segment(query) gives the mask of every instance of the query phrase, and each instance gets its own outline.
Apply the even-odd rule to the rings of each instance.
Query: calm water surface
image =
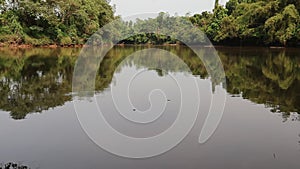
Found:
[[[24,50],[0,49],[0,163],[15,162],[34,168],[50,169],[103,168],[150,169],[154,168],[175,169],[193,169],[197,168],[214,169],[228,168],[263,169],[299,169],[300,163],[300,49],[292,49],[240,48],[217,48],[225,70],[227,85],[221,90],[226,90],[227,98],[223,118],[216,132],[205,144],[198,144],[198,138],[210,105],[210,96],[219,86],[218,81],[211,80],[199,58],[190,49],[183,47],[159,47],[174,54],[185,63],[189,70],[175,63],[167,63],[172,69],[164,71],[148,68],[155,63],[167,64],[162,54],[158,53],[148,56],[130,55],[144,47],[116,47],[110,51],[101,63],[95,82],[97,103],[104,113],[105,118],[117,130],[129,136],[140,137],[154,136],[164,131],[173,123],[176,118],[181,100],[178,91],[178,87],[172,77],[181,80],[185,85],[189,85],[189,78],[195,78],[200,87],[200,106],[199,115],[195,125],[191,132],[177,147],[166,153],[156,157],[145,159],[135,160],[118,157],[103,150],[93,143],[81,128],[72,103],[72,76],[76,60],[81,49],[28,49]],[[117,109],[112,102],[111,88],[117,91],[114,96],[120,99],[121,109],[126,109],[126,100],[122,100],[124,87],[123,80],[131,77],[139,71],[130,88],[131,93],[130,98],[135,109],[125,111],[148,110],[151,106],[148,96],[150,91],[159,87],[163,89],[169,101],[166,105],[164,114],[159,119],[148,125],[141,125],[129,123],[119,115]],[[154,103],[160,98],[149,98]]]

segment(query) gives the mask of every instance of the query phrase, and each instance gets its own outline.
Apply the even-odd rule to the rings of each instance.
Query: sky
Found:
[[[115,4],[116,6],[116,15],[120,15],[123,17],[130,16],[138,14],[147,13],[152,13],[167,12],[171,15],[174,15],[176,13],[179,15],[186,15],[186,13],[194,14],[196,13],[200,13],[204,11],[212,11],[212,10],[214,6],[214,1],[216,0],[111,0],[111,5]],[[227,0],[219,0],[221,4],[225,4]]]

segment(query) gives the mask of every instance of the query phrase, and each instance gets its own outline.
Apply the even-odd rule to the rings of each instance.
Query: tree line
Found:
[[[166,13],[160,13],[157,18],[152,19],[138,20],[134,23],[130,22],[125,23],[131,29],[128,31],[138,32],[141,30],[147,30],[151,27],[156,26],[158,31],[150,34],[143,34],[134,36],[123,41],[124,43],[139,44],[149,43],[154,44],[171,44],[179,42],[169,37],[159,34],[160,26],[162,25],[167,27],[167,29],[172,30],[165,25],[172,25],[173,29],[184,19],[189,20],[192,24],[203,32],[210,40],[214,45],[227,45],[242,46],[246,45],[261,46],[300,46],[300,0],[229,0],[225,6],[219,5],[217,0],[212,12],[205,11],[200,14],[196,14],[192,16],[170,16]],[[182,34],[188,42],[193,41],[194,36],[189,37]],[[184,30],[187,32],[194,32],[179,27],[174,30]],[[172,32],[164,31],[171,35],[178,32]]]
[[[89,37],[102,26],[114,19],[114,15],[113,8],[109,5],[107,0],[27,0],[0,0],[0,42],[3,42],[13,44],[29,44],[34,45],[57,44],[63,45],[74,44],[84,44]]]
[[[200,27],[214,43],[219,44],[253,45],[279,45],[283,46],[290,45],[294,46],[299,45],[300,39],[300,0],[229,0],[225,7],[218,5],[215,6],[213,13],[205,12],[192,16],[190,19],[193,23]]]
[[[0,0],[0,43],[17,44],[43,45],[52,44],[64,45],[77,44],[84,44],[92,34],[96,32],[102,34],[96,30],[115,19],[119,19],[118,25],[114,26],[119,30],[111,31],[110,39],[119,39],[114,37],[120,36],[120,30],[129,34],[135,35],[123,40],[118,43],[133,44],[169,44],[182,43],[171,36],[179,32],[181,37],[190,42],[194,41],[196,31],[192,30],[186,31],[188,27],[182,27],[183,20],[189,20],[192,25],[206,34],[212,43],[218,45],[240,45],[283,46],[300,46],[300,0],[229,0],[225,6],[219,5],[217,0],[212,12],[205,11],[200,14],[181,16],[171,16],[166,13],[161,13],[155,18],[144,19],[144,20],[139,19],[134,22],[130,21],[122,21],[119,16],[114,16],[114,11],[113,7],[109,5],[109,0],[4,0]],[[155,31],[151,33],[138,33],[150,29]]]

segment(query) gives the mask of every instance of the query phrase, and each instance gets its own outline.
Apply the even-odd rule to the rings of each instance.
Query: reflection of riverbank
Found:
[[[16,119],[23,119],[28,113],[39,112],[63,105],[68,101],[72,101],[72,77],[75,64],[81,48],[59,48],[55,49],[43,48],[18,49],[0,48],[0,109],[11,113],[11,116]],[[300,112],[300,72],[300,64],[299,49],[285,49],[253,48],[236,48],[218,47],[217,51],[225,69],[227,84],[226,90],[233,96],[240,96],[257,104],[263,104],[273,112],[277,113],[281,113],[284,119],[288,118],[295,112]],[[95,87],[98,93],[109,87],[113,80],[114,74],[122,70],[117,69],[118,65],[128,56],[137,51],[150,48],[145,46],[115,46],[102,61],[96,79]],[[189,48],[180,46],[156,46],[156,48],[162,49],[170,52],[178,56],[190,69],[193,75],[198,78],[205,79],[209,78],[205,68],[199,58]],[[144,65],[150,65],[156,63],[163,63],[167,61],[162,58],[158,52],[150,58],[133,57],[128,61],[127,66],[135,66],[138,68]],[[172,69],[166,70],[174,73],[182,71],[180,66],[168,61],[168,63]],[[218,79],[212,79],[214,85],[218,84]],[[200,48],[204,57],[206,56],[205,50]],[[158,75],[165,76],[159,71],[157,71]],[[211,66],[214,66],[212,61]]]

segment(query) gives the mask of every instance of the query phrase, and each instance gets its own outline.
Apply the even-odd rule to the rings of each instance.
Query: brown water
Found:
[[[194,127],[191,132],[180,144],[170,151],[161,155],[152,158],[135,160],[126,158],[118,157],[103,150],[93,143],[81,128],[72,103],[72,77],[75,63],[81,49],[30,49],[22,50],[0,49],[0,163],[15,162],[25,165],[31,168],[63,168],[126,168],[130,169],[147,168],[193,169],[198,168],[215,169],[228,168],[295,169],[300,167],[300,49],[279,49],[273,50],[265,48],[218,48],[217,50],[224,67],[226,75],[226,96],[227,100],[222,121],[213,136],[204,144],[198,144],[198,138],[210,105],[210,94],[218,84],[210,79],[200,59],[196,56],[187,47],[159,47],[177,55],[189,68],[191,72],[187,72],[178,65],[171,65],[173,69],[166,72],[145,67],[153,63],[164,62],[159,55],[148,58],[136,57],[125,58],[129,55],[145,47],[117,47],[110,51],[101,63],[96,80],[96,97],[99,105],[103,110],[107,119],[115,129],[128,135],[140,137],[155,135],[167,129],[176,118],[176,111],[180,102],[176,96],[177,87],[167,80],[156,83],[158,79],[171,75],[183,79],[195,76],[200,86],[200,113]],[[149,126],[135,126],[126,122],[118,116],[110,99],[110,88],[115,87],[122,87],[119,81],[133,73],[142,70],[146,71],[140,78],[141,82],[132,86],[132,90],[139,91],[130,98],[138,110],[146,110],[149,106],[149,102],[145,96],[149,90],[149,86],[160,85],[168,89],[170,101],[166,109],[166,115],[159,120]],[[125,93],[119,92],[116,97],[121,96]],[[149,80],[146,84],[143,79]]]

